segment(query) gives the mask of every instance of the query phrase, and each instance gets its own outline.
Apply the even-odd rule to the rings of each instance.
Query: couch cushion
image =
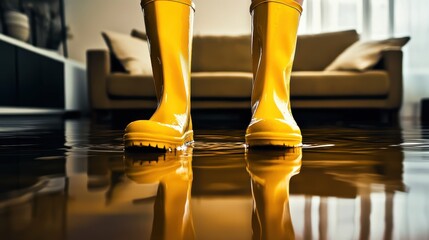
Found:
[[[237,98],[237,99],[250,98],[252,89],[252,74],[244,72],[200,72],[191,74],[191,93],[193,98],[206,99],[214,99]],[[156,97],[153,80],[153,77],[142,75],[132,75],[120,73],[114,73],[107,76],[107,91],[110,97],[115,98],[126,98],[135,99],[152,98]]]
[[[152,71],[149,51],[148,46],[146,42],[136,38],[124,34],[108,31],[101,33],[111,53],[117,58],[128,73],[135,75],[143,74],[146,75],[152,75]]]
[[[192,73],[191,78],[191,95],[193,99],[202,98],[236,98],[241,99],[246,98],[250,99],[251,94],[252,90],[252,80],[253,76],[252,73],[244,72],[201,72],[197,73]]]
[[[153,80],[153,76],[141,75],[133,75],[122,73],[115,73],[107,76],[107,92],[110,97],[115,98],[130,98],[134,99],[147,98],[152,98],[156,97],[155,89]]]
[[[361,73],[342,71],[320,72],[321,71],[309,72],[292,72],[291,87],[291,94],[292,98],[327,98],[344,97],[348,98],[371,97],[382,97],[387,95],[389,90],[389,80],[386,71],[369,71]],[[250,99],[252,90],[252,74],[245,72],[200,72],[191,74],[191,94],[193,99]],[[146,99],[152,99],[156,97],[153,80],[150,76],[117,73],[111,74],[107,77],[107,91],[110,97],[115,98]]]
[[[367,97],[382,97],[387,95],[389,91],[389,78],[387,72],[383,71],[369,71],[361,73],[342,71],[322,72],[317,71],[317,72],[292,72],[291,89],[291,96],[296,98],[303,97],[313,98],[322,97],[330,98],[334,97],[348,97],[352,98]]]
[[[347,30],[349,31],[344,31],[325,33],[310,35],[301,35],[298,37],[295,57],[293,68],[294,71],[319,71],[323,70],[339,55],[347,48],[358,40],[359,36],[355,30]]]
[[[360,71],[364,71],[370,69],[378,63],[382,56],[382,51],[390,49],[398,49],[404,46],[410,39],[410,37],[403,37],[401,38],[392,38],[383,40],[363,41],[358,41],[350,46],[333,61],[325,70],[328,71],[343,70]]]
[[[236,72],[252,72],[251,51],[251,39],[249,34],[244,36],[196,36],[193,38],[192,69],[193,72],[229,71]]]

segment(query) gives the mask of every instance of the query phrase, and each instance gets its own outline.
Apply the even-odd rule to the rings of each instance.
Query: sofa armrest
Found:
[[[387,107],[394,110],[398,110],[401,106],[403,98],[403,54],[402,50],[398,49],[390,49],[382,52],[382,56],[379,67],[388,72],[389,77],[390,81],[390,87],[388,99],[388,105]]]
[[[111,69],[110,55],[108,50],[100,50],[87,50],[87,64],[88,84],[88,88],[90,104],[90,109],[108,109],[110,104],[107,92],[107,87],[106,78],[109,73],[110,75]]]

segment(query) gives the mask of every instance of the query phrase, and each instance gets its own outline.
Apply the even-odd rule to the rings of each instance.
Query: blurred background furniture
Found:
[[[421,123],[425,125],[429,124],[429,98],[426,98],[421,100]]]
[[[17,107],[31,107],[46,108],[65,109],[65,63],[61,56],[45,50],[34,47],[30,45],[5,36],[0,36],[0,106]]]
[[[27,43],[0,34],[0,112],[10,112],[10,110],[4,109],[4,107],[14,109],[39,108],[73,114],[84,114],[89,112],[86,75],[86,70],[84,65],[64,57],[55,52],[33,46]]]
[[[62,46],[62,52],[66,58],[68,54],[67,49],[66,29],[64,13],[64,4],[63,0],[0,0],[0,28],[0,32],[38,47],[53,50],[59,50],[59,47]]]
[[[367,71],[325,71],[324,69],[346,49],[359,40],[359,36],[355,30],[344,31],[318,34],[314,35],[303,35],[298,37],[296,54],[291,81],[291,88],[292,108],[297,109],[376,109],[396,118],[402,103],[402,52],[399,48],[383,51],[381,59],[373,68]],[[192,110],[211,109],[230,109],[235,110],[250,109],[251,86],[252,76],[250,45],[250,36],[194,36],[193,48],[191,84],[192,94]],[[92,111],[97,114],[102,111],[108,111],[124,109],[156,109],[156,98],[152,76],[136,75],[131,75],[123,71],[123,67],[108,50],[87,50],[87,65],[90,103]]]

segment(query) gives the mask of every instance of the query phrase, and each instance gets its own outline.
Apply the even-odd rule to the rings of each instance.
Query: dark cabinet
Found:
[[[18,104],[17,91],[16,70],[16,66],[15,47],[9,44],[3,43],[5,42],[0,41],[0,105],[7,106],[15,106]]]
[[[64,108],[64,63],[57,60],[8,43],[0,42],[0,79],[1,87],[0,106],[40,107],[41,108]]]

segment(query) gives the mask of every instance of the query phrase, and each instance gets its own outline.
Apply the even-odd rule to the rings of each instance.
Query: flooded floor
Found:
[[[207,240],[232,239],[429,239],[429,129],[408,122],[397,128],[369,125],[348,125],[303,128],[304,148],[284,151],[274,149],[246,150],[244,146],[244,130],[196,130],[195,144],[187,149],[165,153],[147,153],[123,152],[122,131],[80,120],[62,120],[29,119],[25,120],[1,119],[0,124],[0,239],[200,239]]]

